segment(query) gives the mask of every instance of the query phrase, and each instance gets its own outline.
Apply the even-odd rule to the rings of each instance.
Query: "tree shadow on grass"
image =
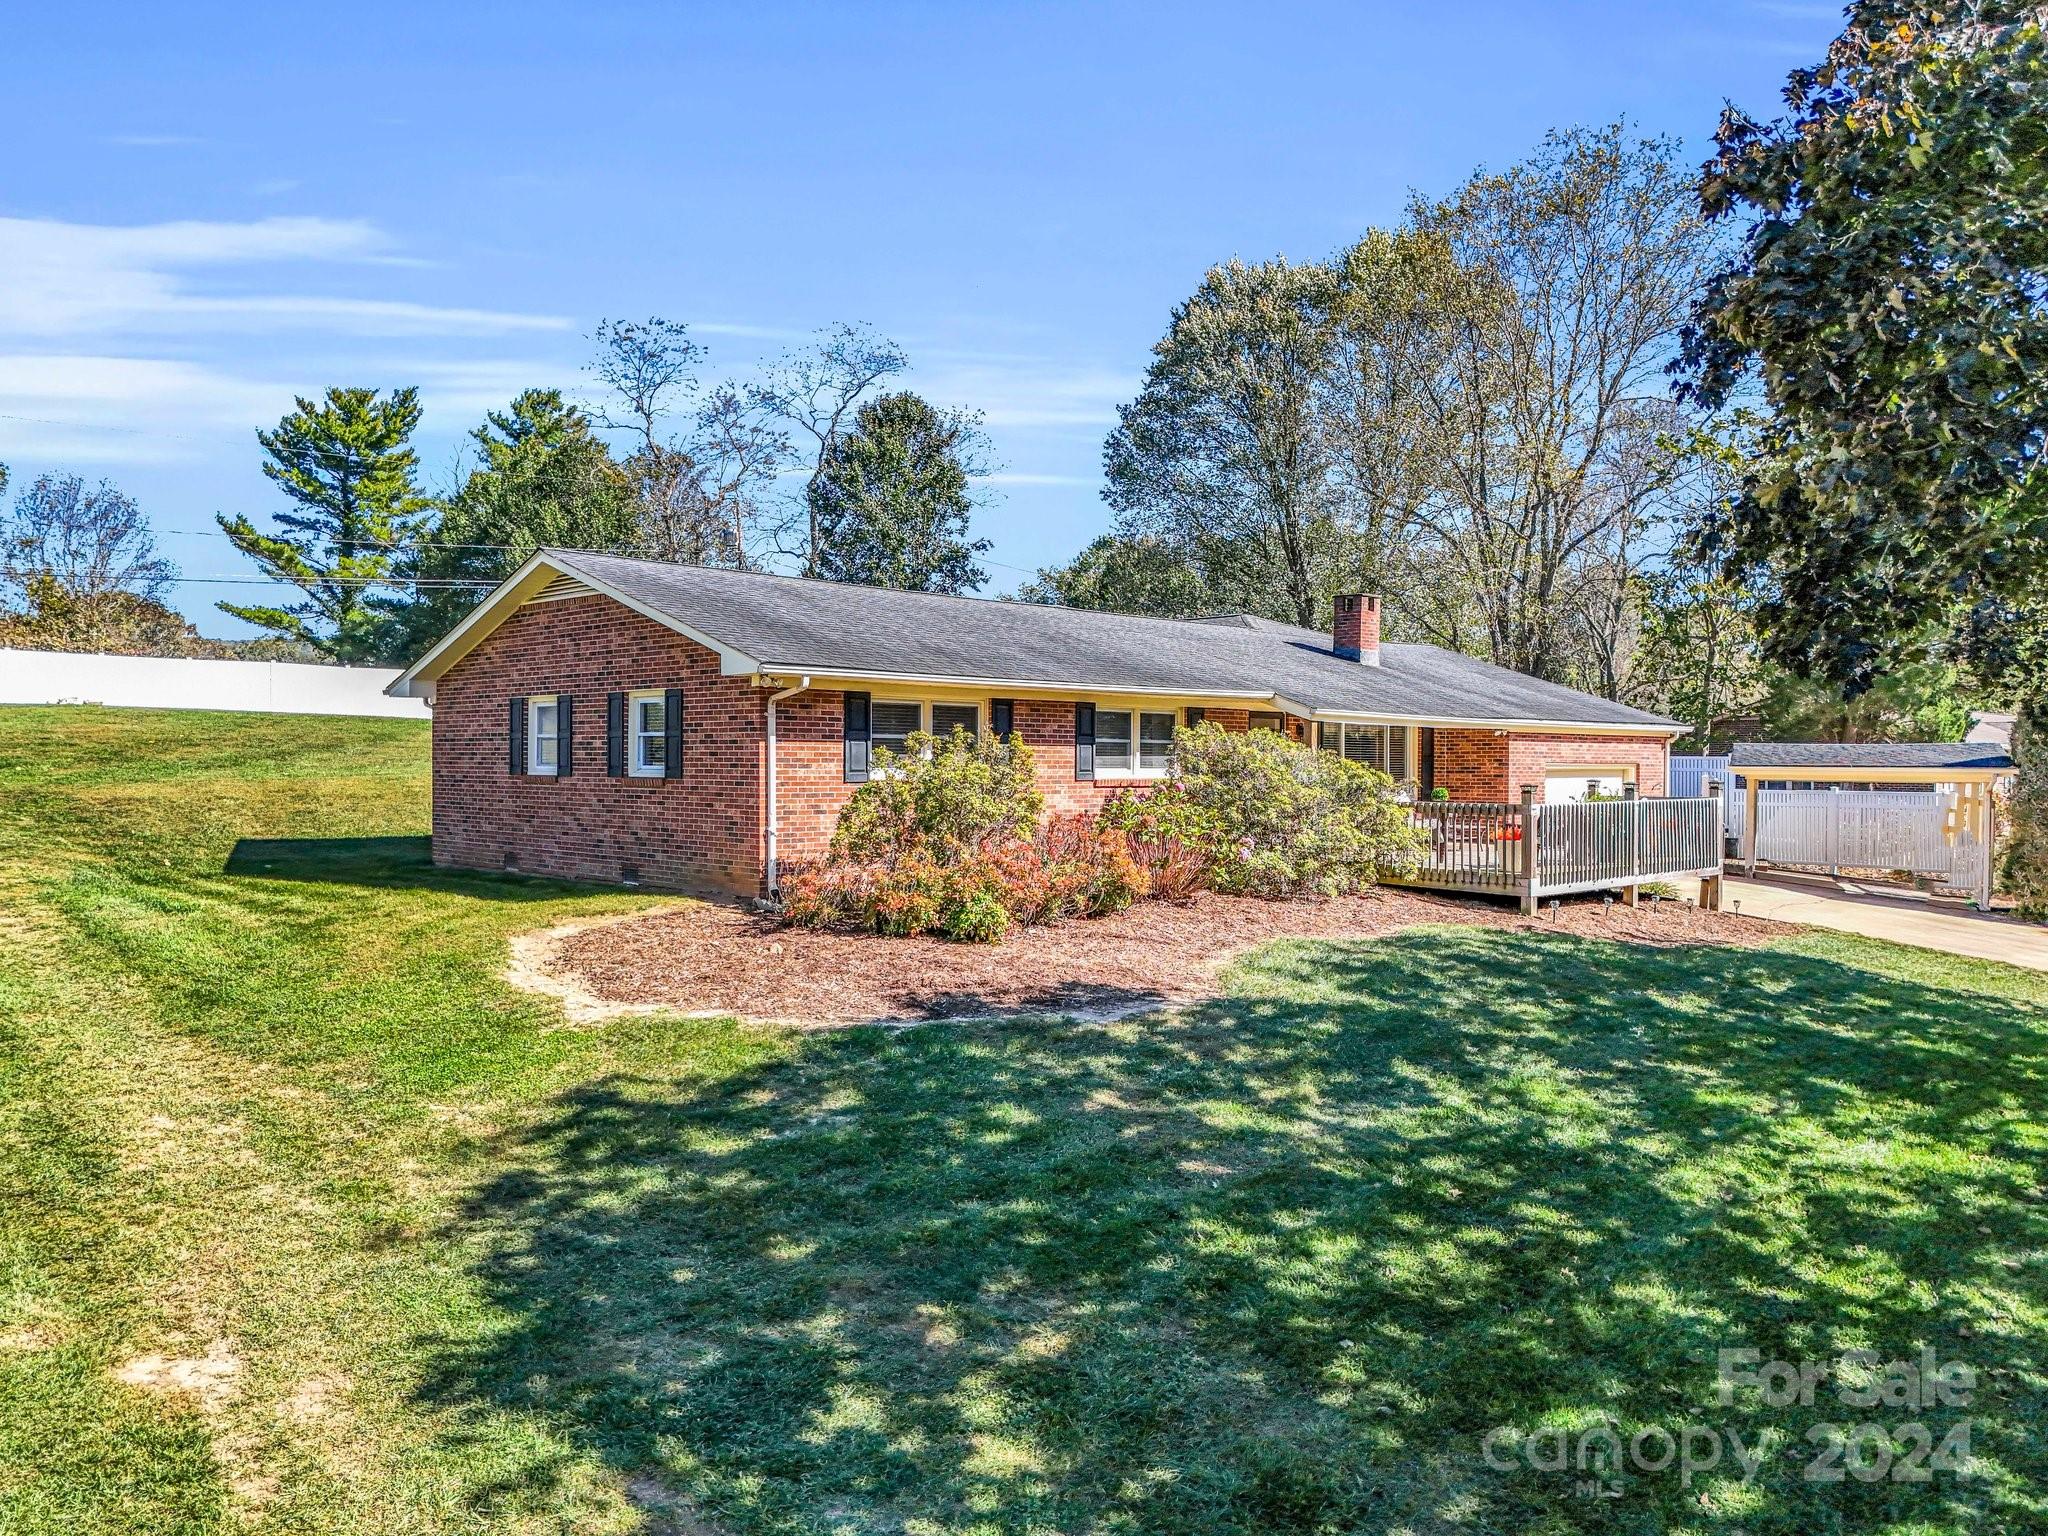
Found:
[[[434,865],[430,838],[422,836],[371,836],[349,838],[244,838],[237,841],[223,866],[223,874],[243,877],[328,884],[347,884],[379,889],[424,889],[504,901],[537,901],[558,899],[564,894],[598,888],[560,880]]]
[[[2047,1480],[2040,1249],[2048,1240],[2038,1123],[2048,1079],[2048,1012],[1778,952],[1647,948],[1553,936],[1435,930],[1351,945],[1289,944],[1265,952],[1216,1003],[1120,1025],[855,1031],[804,1038],[786,1056],[715,1079],[618,1075],[579,1088],[485,1151],[492,1175],[460,1217],[502,1326],[438,1343],[425,1395],[490,1438],[510,1415],[541,1420],[568,1446],[475,1493],[495,1514],[545,1509],[571,1463],[590,1454],[737,1531],[953,1528],[1240,1532],[1412,1529],[1656,1531],[1732,1509],[1745,1532],[1867,1529],[1917,1519],[1930,1532],[2019,1517]],[[1923,1484],[1803,1482],[1808,1426],[1869,1411],[1715,1403],[1716,1351],[1737,1346],[1796,1361],[1863,1345],[1905,1359],[1925,1345],[1987,1371],[1973,1409],[1980,1477]],[[1494,1425],[1588,1424],[1606,1413],[1627,1433],[1691,1421],[1783,1441],[1745,1494],[1730,1464],[1687,1488],[1670,1472],[1625,1474],[1621,1500],[1574,1498],[1575,1475],[1489,1469],[1481,1441]]]

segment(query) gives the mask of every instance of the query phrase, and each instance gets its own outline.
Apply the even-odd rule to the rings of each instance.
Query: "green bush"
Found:
[[[2013,898],[2018,915],[2036,921],[2048,920],[2048,698],[2027,700],[2017,716],[2011,749],[2018,775],[2009,806],[2010,826],[2000,866],[2000,888]]]
[[[920,733],[909,737],[903,754],[876,751],[869,781],[861,785],[841,814],[831,845],[834,856],[856,859],[893,859],[920,849],[941,862],[951,862],[987,846],[1031,836],[1044,803],[1034,784],[1034,760],[1030,748],[1014,735],[1003,741],[987,735],[971,739],[958,730],[947,740]]]
[[[947,938],[963,942],[993,943],[1000,941],[1009,928],[1011,921],[1009,911],[995,893],[986,889],[976,889],[945,913],[942,930]]]
[[[1152,814],[1178,838],[1203,848],[1210,858],[1210,880],[1220,890],[1275,897],[1340,894],[1370,885],[1382,874],[1412,868],[1424,843],[1389,775],[1334,754],[1293,743],[1272,732],[1231,733],[1208,723],[1176,734],[1177,783]]]

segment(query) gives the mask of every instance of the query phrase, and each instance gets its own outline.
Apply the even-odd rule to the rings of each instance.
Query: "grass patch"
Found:
[[[1655,950],[1549,935],[1438,928],[1365,944],[1276,944],[1237,968],[1217,1003],[1111,1027],[948,1025],[810,1036],[654,1017],[581,1032],[498,979],[509,933],[640,904],[624,894],[432,869],[426,855],[425,728],[407,722],[0,708],[0,1531],[1431,1531],[1955,1531],[2039,1528],[2048,1478],[2043,1088],[2048,1079],[2048,977],[1837,936],[1799,936],[1766,950]],[[1740,1345],[1794,1360],[1861,1346],[1906,1359],[1926,1345],[1981,1372],[1968,1413],[1715,1403],[1715,1351]],[[1575,1475],[1488,1467],[1486,1432],[1584,1427],[1603,1415],[1632,1430],[1706,1423],[1768,1450],[1755,1476],[1622,1473],[1619,1498],[1578,1497]],[[1803,1481],[1809,1424],[1971,1419],[1976,1476],[1923,1483]],[[152,1358],[189,1363],[206,1390],[167,1390]]]

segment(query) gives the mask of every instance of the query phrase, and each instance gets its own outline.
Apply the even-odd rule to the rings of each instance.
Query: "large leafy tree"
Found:
[[[988,540],[971,538],[972,478],[984,468],[988,452],[976,414],[938,409],[911,391],[880,395],[857,408],[847,429],[837,432],[807,493],[813,542],[812,573],[827,579],[918,591],[964,593],[979,587],[987,576],[973,561],[990,546]]]
[[[1124,406],[1104,449],[1105,495],[1123,537],[1164,540],[1200,571],[1210,590],[1234,595],[1232,605],[1311,626],[1355,555],[1338,502],[1330,442],[1317,417],[1317,391],[1330,366],[1335,342],[1331,314],[1339,283],[1329,266],[1274,261],[1252,265],[1235,261],[1209,270],[1197,292],[1174,311],[1136,400]]]
[[[1857,0],[1823,64],[1790,75],[1784,116],[1767,125],[1727,111],[1701,189],[1707,215],[1748,224],[1738,255],[1713,278],[1684,344],[1689,391],[1711,409],[1757,391],[1769,405],[1768,425],[1744,485],[1704,540],[1731,572],[1766,584],[1760,622],[1772,656],[1854,694],[1949,627],[1960,608],[1983,604],[1992,624],[2021,622],[2038,599],[2048,567],[2048,505],[2041,468],[2048,393],[2048,54],[2039,7],[2010,0]]]
[[[302,600],[286,606],[219,603],[222,610],[281,637],[305,642],[337,662],[380,663],[402,648],[402,628],[393,621],[403,602],[385,589],[431,512],[431,503],[416,487],[417,457],[409,441],[422,413],[415,390],[333,389],[318,403],[300,397],[275,430],[257,433],[266,458],[262,471],[294,504],[274,516],[281,533],[262,533],[245,514],[217,518],[226,535],[269,576],[300,589]]]
[[[1168,617],[1190,617],[1216,611],[1220,604],[1213,598],[1201,573],[1179,548],[1155,537],[1128,537],[1112,533],[1097,538],[1065,565],[1045,568],[1019,587],[1018,597],[1025,601],[1076,608]]]
[[[437,529],[408,562],[406,572],[418,581],[419,600],[405,611],[408,651],[415,651],[449,628],[485,594],[541,546],[625,553],[638,549],[642,510],[634,477],[615,460],[586,415],[551,388],[525,391],[471,433],[479,461],[444,509]]]
[[[1397,410],[1380,428],[1438,461],[1438,483],[1411,518],[1419,558],[1455,572],[1463,623],[1483,639],[1485,653],[1502,665],[1561,680],[1612,677],[1613,635],[1604,636],[1592,667],[1575,654],[1574,634],[1604,609],[1608,623],[1657,548],[1648,528],[1681,464],[1663,445],[1686,439],[1662,374],[1710,259],[1712,242],[1670,141],[1638,138],[1619,122],[1601,129],[1552,133],[1528,160],[1475,175],[1449,199],[1414,204],[1405,282],[1421,282],[1429,319],[1397,365]]]

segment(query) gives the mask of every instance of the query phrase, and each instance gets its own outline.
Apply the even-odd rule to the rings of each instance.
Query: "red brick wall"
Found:
[[[1580,765],[1633,765],[1638,794],[1662,797],[1667,791],[1668,738],[1663,736],[1639,737],[1601,737],[1517,732],[1509,738],[1509,781],[1518,796],[1521,784],[1534,783],[1541,791],[1548,771]]]
[[[786,863],[818,859],[826,853],[839,813],[857,786],[843,783],[842,694],[814,690],[778,704],[778,739],[782,744],[777,787],[779,806],[778,857]],[[1036,783],[1049,813],[1092,812],[1120,788],[1154,781],[1113,780],[1081,781],[1074,779],[1074,701],[1021,699],[1014,701],[1013,728],[1035,752]],[[1215,710],[1207,717],[1226,729],[1245,729],[1245,711]]]
[[[1509,738],[1489,730],[1439,729],[1435,731],[1433,788],[1443,788],[1452,801],[1497,802],[1517,798],[1518,789],[1509,787]]]
[[[753,895],[760,888],[762,857],[763,696],[744,679],[721,677],[715,654],[604,597],[590,597],[523,606],[438,681],[433,714],[433,850],[437,865],[499,869],[511,858],[520,871],[616,884],[630,865],[644,885],[672,888],[710,887]],[[608,776],[606,772],[606,694],[616,689],[682,687],[686,752],[680,780]],[[508,765],[508,698],[563,692],[573,696],[574,772],[566,778],[512,775]]]
[[[439,864],[526,872],[616,883],[630,866],[647,886],[759,892],[765,863],[765,693],[745,679],[721,677],[715,654],[603,597],[591,597],[522,607],[439,680],[433,711],[433,855]],[[1442,729],[1436,732],[1435,782],[1458,800],[1512,800],[1524,781],[1542,785],[1547,770],[1579,764],[1634,763],[1642,794],[1665,793],[1664,738],[1609,738]],[[814,689],[778,704],[779,855],[787,863],[821,857],[853,787],[843,782],[841,694]],[[610,690],[684,688],[685,756],[681,780],[611,777],[605,773],[605,696]],[[1013,723],[1037,755],[1037,785],[1053,813],[1091,812],[1132,780],[1073,778],[1073,701],[1018,698]],[[510,774],[507,761],[507,699],[549,692],[574,697],[574,772],[565,779]],[[1245,709],[1210,709],[1206,718],[1226,729],[1246,729]]]
[[[1437,729],[1436,734],[1435,785],[1445,788],[1453,800],[1498,801],[1517,799],[1523,784],[1536,784],[1540,796],[1550,771],[1575,766],[1633,765],[1639,794],[1659,797],[1667,792],[1668,739],[1664,737],[1611,737],[1518,732],[1500,736],[1487,729]]]

